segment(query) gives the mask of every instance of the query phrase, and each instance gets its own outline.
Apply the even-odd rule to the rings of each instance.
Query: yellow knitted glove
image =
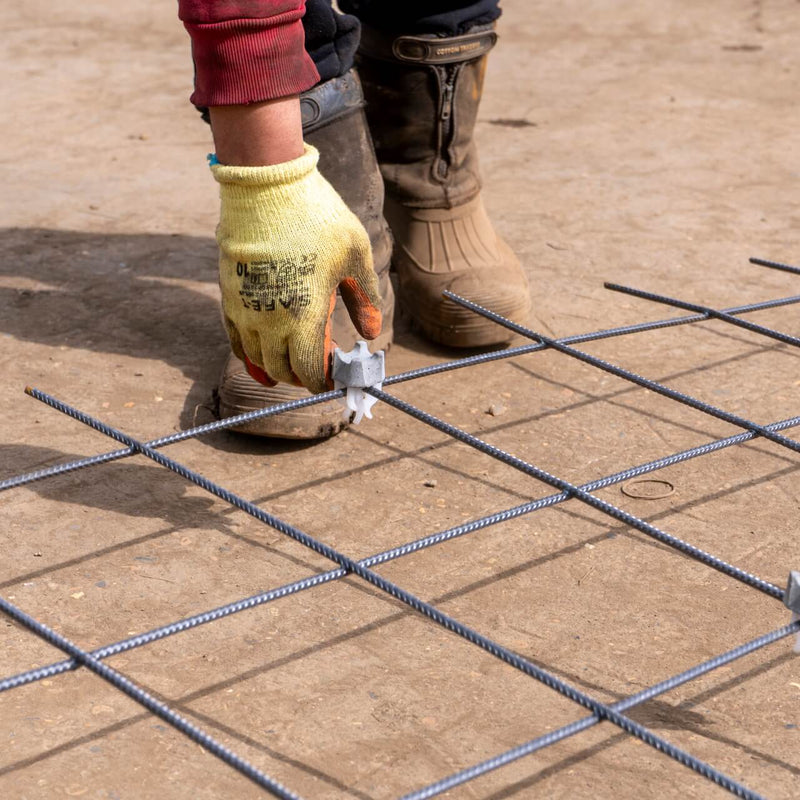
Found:
[[[315,394],[333,386],[330,381],[330,321],[338,286],[355,327],[367,339],[375,338],[381,331],[380,298],[368,236],[361,223],[317,169],[318,151],[307,144],[303,155],[292,161],[266,167],[242,167],[213,164],[211,169],[220,186],[221,212],[217,234],[223,315],[233,352],[244,361],[252,377],[269,386],[279,381],[303,384]]]

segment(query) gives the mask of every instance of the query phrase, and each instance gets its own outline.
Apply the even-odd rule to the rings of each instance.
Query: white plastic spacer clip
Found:
[[[800,571],[790,571],[788,582],[784,597],[784,603],[792,612],[792,623],[800,619]],[[800,631],[795,641],[794,652],[800,653]]]
[[[363,391],[366,387],[381,389],[385,374],[385,360],[383,350],[371,354],[365,341],[359,340],[351,351],[345,352],[338,348],[334,352],[332,375],[336,389],[346,388],[346,395],[341,401],[345,406],[344,414],[347,418],[354,412],[353,424],[358,424],[365,417],[372,419],[371,408],[377,402],[376,398]]]

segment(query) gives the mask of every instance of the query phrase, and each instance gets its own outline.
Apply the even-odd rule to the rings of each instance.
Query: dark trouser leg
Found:
[[[499,0],[476,0],[469,2],[462,0],[341,0],[339,4],[344,13],[340,14],[334,11],[330,0],[307,0],[306,11],[303,21],[306,51],[310,54],[320,74],[320,82],[342,76],[351,69],[359,40],[360,27],[359,20],[373,28],[387,33],[457,35],[465,32],[474,26],[492,23],[500,16]]]
[[[343,11],[356,16],[365,24],[382,32],[407,35],[416,34],[459,35],[475,26],[493,23],[500,15],[499,0],[395,0],[340,0],[339,4]]]
[[[305,48],[313,60],[320,75],[320,83],[345,75],[352,67],[359,41],[360,25],[357,18],[348,14],[340,14],[334,11],[330,0],[306,0],[306,12],[302,20],[305,33]]]

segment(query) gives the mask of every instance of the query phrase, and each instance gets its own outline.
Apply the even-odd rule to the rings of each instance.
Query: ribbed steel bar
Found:
[[[422,377],[426,377],[459,368],[473,366],[507,358],[544,350],[547,346],[536,343],[467,357],[449,362],[418,368],[387,378],[382,385],[387,386]],[[558,341],[564,344],[576,344],[660,329],[669,328],[709,320],[708,314],[696,314],[657,321],[641,323],[562,337]],[[800,295],[794,296],[724,309],[725,313],[736,314],[748,313],[799,303]]]
[[[609,290],[686,310],[707,314],[711,317],[776,340],[796,347],[800,346],[800,339],[785,333],[769,328],[721,311],[705,306],[610,282],[605,282],[604,287]]]
[[[471,434],[381,390],[370,388],[365,390],[375,397],[438,430],[482,452],[575,498],[617,520],[719,571],[776,599],[784,600],[784,589],[766,581],[672,535],[575,485],[500,449]]]
[[[147,441],[146,446],[157,449],[195,437],[230,428],[243,423],[314,405],[326,401],[343,397],[345,392],[339,389],[283,403],[205,424]],[[0,491],[18,487],[36,481],[88,467],[110,462],[136,454],[136,450],[130,446],[121,449],[83,458],[8,478],[0,482]]]
[[[150,695],[123,675],[23,611],[0,596],[0,611],[45,641],[61,650],[155,715],[182,733],[252,781],[275,796],[287,800],[299,800],[299,796],[292,792],[222,745],[205,732]]]
[[[569,724],[458,772],[436,782],[404,796],[401,800],[425,800],[445,792],[581,732],[600,722],[599,718],[593,715]],[[610,707],[622,712],[639,705],[743,657],[800,631],[800,620],[753,640],[615,703]]]
[[[303,579],[151,630],[93,650],[92,655],[101,659],[115,655],[228,616],[344,577],[348,572],[340,568]],[[572,496],[566,492],[559,492],[426,536],[411,542],[362,559],[359,563],[367,567],[376,566],[435,545],[566,501]],[[751,432],[745,432],[704,444],[596,479],[580,486],[584,491],[596,491],[651,472],[751,440],[756,436]],[[80,667],[78,662],[68,659],[11,676],[0,680],[0,692],[63,673]],[[779,430],[800,425],[800,416],[770,424],[770,429]]]
[[[456,302],[507,328],[532,339],[537,339],[547,346],[557,351],[669,398],[741,428],[755,432],[761,436],[796,452],[800,452],[800,442],[791,439],[769,430],[764,426],[725,411],[705,402],[584,352],[511,321],[483,307],[449,291],[444,291],[445,295]]]
[[[102,660],[143,646],[214,621],[332,581],[347,576],[347,570],[339,568],[319,574],[207,611],[171,623],[92,650],[90,655]],[[74,659],[67,659],[20,673],[0,680],[0,693],[77,669],[82,664]]]
[[[249,412],[150,440],[145,444],[156,449],[191,438],[234,427],[240,424],[342,397],[344,390],[334,390],[325,393]],[[473,356],[411,370],[388,377],[383,385],[387,386],[462,368],[491,362],[544,350],[546,346],[540,343],[536,343]],[[0,482],[0,491],[6,490],[57,475],[131,456],[135,453],[131,447],[83,458],[8,478]],[[657,321],[618,327],[594,332],[564,337],[558,340],[565,344],[574,344],[704,321],[710,318],[705,313]],[[800,302],[800,295],[724,309],[726,314],[741,314],[793,304]]]
[[[343,554],[195,472],[121,432],[58,400],[37,390],[28,388],[31,396],[136,450],[214,495],[339,564],[343,568],[354,574],[493,656],[540,682],[613,724],[739,797],[757,799],[759,795],[723,773],[658,736],[648,729],[593,698],[522,657],[453,618]]]
[[[796,274],[800,274],[800,267],[794,266],[779,262],[752,257],[748,261],[753,264],[791,273]]]

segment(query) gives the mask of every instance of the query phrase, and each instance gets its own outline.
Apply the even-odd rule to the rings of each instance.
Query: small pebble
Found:
[[[499,416],[505,413],[507,409],[502,403],[494,403],[487,409],[486,413],[492,416]]]
[[[433,479],[429,479],[424,481],[423,485],[428,488],[435,488],[438,484],[437,480]]]

